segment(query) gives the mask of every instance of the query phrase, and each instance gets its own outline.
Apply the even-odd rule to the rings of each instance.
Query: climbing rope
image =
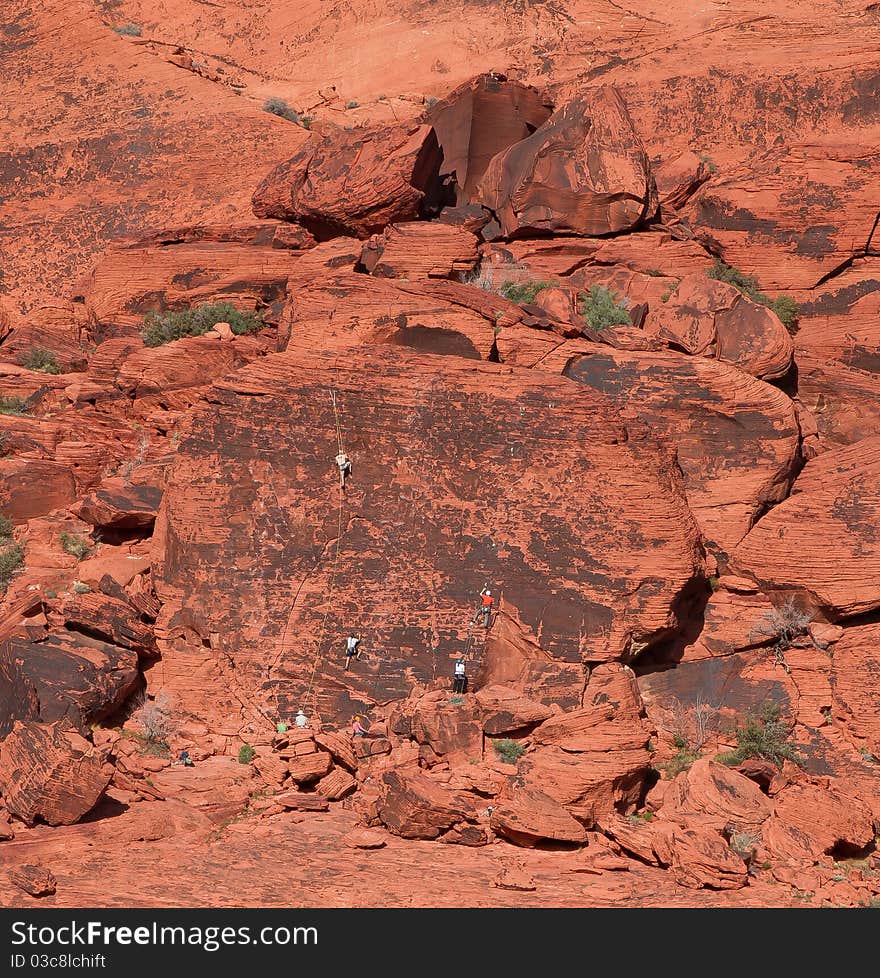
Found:
[[[332,567],[327,590],[329,603],[324,615],[318,635],[316,650],[308,685],[304,698],[305,703],[312,696],[312,711],[313,717],[317,712],[317,689],[315,685],[315,678],[319,664],[322,658],[322,651],[325,638],[327,625],[332,607],[332,595],[337,575],[341,548],[344,514],[344,491],[342,491],[338,510],[337,529]],[[344,445],[336,392],[332,389],[329,393],[334,414],[334,421],[339,454],[344,454]]]

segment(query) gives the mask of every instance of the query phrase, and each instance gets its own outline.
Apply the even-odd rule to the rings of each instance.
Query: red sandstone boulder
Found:
[[[524,757],[520,765],[523,785],[539,790],[564,806],[586,824],[591,825],[602,815],[636,803],[639,799],[650,765],[650,755],[646,746],[651,732],[647,721],[627,710],[618,711],[609,700],[551,718],[536,728],[532,735],[536,750]]]
[[[81,519],[93,526],[111,530],[147,530],[152,528],[162,496],[161,489],[148,485],[131,485],[120,480],[106,481],[74,505],[70,510]]]
[[[0,785],[5,805],[11,813],[31,826],[38,819],[52,825],[71,825],[93,808],[110,782],[113,772],[112,767],[104,762],[103,754],[91,744],[61,724],[42,724],[30,721],[17,721],[0,745]]]
[[[102,718],[115,711],[135,689],[139,677],[137,652],[75,631],[61,631],[49,634],[44,640],[36,641],[13,637],[0,644],[0,686],[22,682],[34,690],[39,706],[38,718],[47,723],[67,718],[77,727]],[[111,622],[100,625],[105,635],[115,627]],[[148,635],[133,629],[135,635],[146,641]]]
[[[846,787],[824,787],[808,784],[789,786],[776,798],[773,815],[764,824],[762,832],[763,843],[771,858],[791,862],[805,861],[811,863],[823,855],[849,854],[863,851],[874,840],[873,817],[867,805],[860,799],[847,792]]]
[[[387,845],[387,839],[384,833],[375,829],[365,828],[357,828],[344,837],[343,844],[349,848],[365,850],[371,850],[383,848]]]
[[[662,819],[688,825],[695,822],[722,831],[755,833],[772,812],[772,803],[753,780],[723,765],[705,758],[696,761],[690,768],[679,774],[665,794],[660,812]]]
[[[341,768],[335,768],[322,778],[315,785],[316,792],[331,801],[336,801],[341,799],[355,791],[357,786],[355,778],[347,771]]]
[[[382,822],[393,834],[410,839],[434,839],[460,822],[477,822],[477,812],[472,800],[462,793],[452,792],[438,783],[419,773],[404,773],[400,771],[388,771],[382,777],[378,814]]]
[[[298,784],[306,784],[316,781],[329,773],[332,767],[332,760],[330,754],[319,750],[292,757],[288,762],[288,770],[291,779]]]
[[[315,742],[330,754],[335,762],[342,765],[350,771],[356,771],[358,764],[357,758],[350,739],[339,733],[335,732],[323,732],[314,735]]]
[[[418,743],[429,745],[438,756],[458,754],[468,758],[478,758],[482,755],[483,733],[479,706],[470,696],[460,703],[455,702],[443,691],[438,694],[429,694],[419,699],[412,714],[411,735]]]
[[[682,280],[666,302],[653,305],[647,321],[646,332],[659,337],[674,347],[695,355],[710,356],[732,364],[758,378],[773,379],[785,375],[791,366],[793,349],[791,337],[776,315],[765,307],[751,301],[732,286],[709,278],[704,274],[695,274]]]
[[[490,823],[493,830],[519,845],[532,846],[543,840],[570,843],[585,843],[586,832],[582,825],[566,811],[563,806],[538,790],[525,788],[519,788],[502,797],[492,809]]]
[[[705,888],[723,890],[740,888],[746,885],[748,878],[746,864],[728,845],[722,836],[709,828],[699,827],[684,827],[669,823],[658,826],[656,851],[662,863],[670,868],[672,875],[679,884],[694,889]]]
[[[52,872],[44,866],[29,864],[23,864],[11,871],[9,877],[11,883],[29,895],[38,898],[55,894],[57,887],[57,882]]]
[[[444,98],[438,101],[425,113],[424,121],[433,127],[443,153],[441,176],[454,176],[454,187],[458,204],[466,204],[471,198],[492,158],[527,137],[542,125],[552,113],[552,107],[536,89],[508,79],[494,72],[481,75],[461,85]]]
[[[612,86],[592,90],[587,97],[576,99],[559,108],[536,132],[495,156],[487,167],[476,193],[479,200],[495,211],[504,234],[566,233],[601,235],[630,229],[654,215],[657,209],[657,193],[647,156],[621,96]]]
[[[553,713],[547,706],[532,700],[509,687],[498,685],[482,687],[476,693],[476,699],[482,711],[482,727],[487,736],[494,737],[522,730],[548,719]]]
[[[353,133],[342,131],[307,142],[296,156],[275,168],[254,192],[253,205],[257,217],[271,217],[300,223],[321,239],[344,235],[363,237],[379,232],[388,224],[415,219],[422,215],[436,191],[442,154],[432,126],[408,124],[397,127],[360,130]]]

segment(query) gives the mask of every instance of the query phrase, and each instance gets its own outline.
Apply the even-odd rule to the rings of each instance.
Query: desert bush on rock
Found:
[[[275,97],[269,97],[263,104],[264,111],[300,125],[306,129],[310,129],[312,120],[311,116],[301,114],[289,105],[285,100]]]
[[[13,523],[5,516],[0,513],[0,544],[7,543],[12,536],[13,530]]]
[[[591,330],[599,332],[613,325],[629,325],[631,321],[625,305],[625,298],[619,300],[616,293],[601,285],[592,285],[587,293],[580,293],[580,311]]]
[[[704,701],[702,695],[698,695],[693,703],[686,705],[676,698],[672,698],[667,708],[670,718],[667,728],[673,733],[673,741],[676,747],[699,752],[718,731],[719,708]]]
[[[52,352],[40,347],[32,347],[22,359],[21,364],[28,370],[43,372],[49,374],[59,374],[61,371]]]
[[[259,331],[264,325],[260,313],[244,313],[227,301],[202,305],[194,309],[148,313],[144,318],[144,325],[141,332],[146,347],[156,347],[181,338],[202,335],[221,322],[227,322],[236,336]]]
[[[693,748],[681,734],[673,734],[673,743],[676,748],[676,753],[662,767],[670,780],[675,778],[678,774],[689,769],[695,761],[699,759],[702,755],[700,751]]]
[[[797,330],[797,325],[799,310],[794,300],[787,296],[781,296],[776,299],[772,299],[762,292],[755,277],[748,276],[735,268],[717,260],[715,264],[708,273],[709,277],[731,285],[754,302],[766,306],[774,312],[789,332],[793,335]]]
[[[254,748],[248,744],[243,744],[239,750],[238,757],[238,762],[241,764],[248,764],[253,760],[256,755]]]
[[[21,546],[17,544],[10,544],[7,537],[6,544],[0,551],[0,593],[4,593],[15,574],[22,566],[24,562],[24,552]]]
[[[7,397],[0,394],[0,414],[11,415],[20,415],[26,413],[26,408],[25,401],[17,397]]]
[[[167,749],[167,738],[173,733],[174,727],[171,715],[171,702],[170,697],[163,693],[159,693],[154,700],[143,699],[140,705],[133,714],[133,718],[141,727],[145,741],[149,744],[159,745]]]
[[[498,289],[498,294],[507,299],[520,305],[527,305],[534,302],[538,293],[545,289],[554,287],[555,283],[547,281],[535,281],[525,282],[505,281]]]
[[[737,726],[734,732],[737,747],[731,751],[718,756],[718,760],[727,765],[735,766],[750,758],[764,759],[780,767],[786,758],[798,764],[801,758],[794,745],[788,742],[793,728],[782,720],[780,706],[769,700],[763,706],[758,717],[748,715],[743,724]]]
[[[77,534],[72,534],[65,531],[60,534],[60,540],[62,548],[65,552],[75,557],[80,561],[86,558],[91,552],[91,548],[87,541]]]
[[[499,758],[506,763],[515,764],[525,751],[525,747],[516,741],[511,739],[502,739],[493,742],[494,749]]]
[[[141,26],[135,23],[130,22],[126,24],[113,27],[113,30],[118,34],[125,36],[133,36],[138,37],[142,36],[142,30]]]

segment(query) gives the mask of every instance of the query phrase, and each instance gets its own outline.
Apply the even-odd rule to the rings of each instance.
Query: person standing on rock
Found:
[[[484,627],[488,629],[490,624],[492,608],[494,603],[494,599],[490,590],[485,586],[480,593],[481,603],[471,621],[476,622],[482,615]]]
[[[359,658],[359,650],[360,640],[358,637],[350,635],[347,639],[346,644],[346,655],[345,670],[348,671],[352,658]]]
[[[467,684],[466,668],[464,659],[460,658],[455,662],[454,672],[453,693],[463,694],[466,692]]]
[[[297,728],[304,728],[308,727],[308,720],[304,713],[302,709],[299,709],[295,719],[295,723]]]
[[[360,716],[355,716],[352,725],[352,736],[359,736],[363,737],[367,735],[367,731],[362,725]]]
[[[345,452],[341,450],[334,459],[339,469],[341,488],[345,489],[346,480],[351,472],[351,461]]]

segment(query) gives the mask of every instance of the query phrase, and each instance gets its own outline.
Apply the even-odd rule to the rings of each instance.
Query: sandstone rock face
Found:
[[[647,156],[621,96],[614,88],[608,86],[593,90],[588,97],[573,100],[559,108],[536,132],[495,156],[488,165],[476,192],[478,200],[496,212],[504,235],[547,233],[572,233],[584,235],[601,235],[630,229],[654,215],[657,208],[656,189]]]
[[[260,110],[258,104],[172,63],[142,45],[119,37],[103,22],[102,13],[85,0],[52,0],[35,9],[25,0],[13,0],[4,6],[4,23],[15,24],[16,43],[6,54],[3,101],[16,108],[3,127],[8,164],[0,178],[0,195],[7,199],[2,259],[6,283],[17,298],[32,306],[43,295],[66,291],[108,244],[144,230],[220,218],[225,222],[248,217],[251,191],[270,160],[291,156],[306,138],[303,130]],[[62,119],[52,98],[69,103]],[[66,40],[60,45],[52,33],[63,25]],[[53,119],[51,136],[47,139],[45,118]],[[242,152],[242,145],[259,146],[260,152]],[[47,100],[46,79],[52,79],[51,99]]]
[[[725,766],[705,758],[696,761],[689,769],[678,776],[664,796],[661,812],[663,818],[687,824],[690,816],[697,816],[699,822],[720,832],[728,829],[732,832],[755,831],[772,814],[772,803],[752,780]]]
[[[52,872],[43,866],[27,864],[19,867],[10,874],[10,881],[17,887],[33,897],[41,897],[55,894],[57,887],[57,882]]]
[[[730,849],[722,836],[708,828],[696,827],[684,828],[670,824],[661,828],[662,843],[658,847],[661,861],[670,866],[672,874],[681,885],[694,888],[736,889],[745,886],[748,879],[746,866],[742,859]]]
[[[375,348],[361,352],[341,376],[335,358],[292,351],[272,357],[217,388],[213,403],[197,415],[173,462],[157,535],[157,589],[165,605],[156,630],[167,646],[193,649],[188,635],[211,636],[234,654],[239,682],[247,675],[252,695],[268,696],[281,716],[300,705],[313,663],[318,662],[313,692],[332,715],[358,711],[348,705],[404,696],[413,678],[430,679],[462,649],[477,590],[489,579],[503,587],[502,609],[562,664],[621,657],[629,648],[675,629],[677,596],[701,569],[696,539],[674,475],[649,439],[639,441],[633,428],[625,445],[602,402],[562,378],[531,372],[513,374],[491,363],[474,368],[450,357],[429,360]],[[342,499],[332,462],[337,446],[330,388],[336,390],[340,423],[355,472]],[[342,633],[357,624],[365,653],[343,678]],[[580,505],[568,489],[586,479],[603,523],[583,520]],[[554,520],[531,515],[532,505],[543,509],[553,500]],[[582,430],[577,447],[556,432]],[[232,566],[221,556],[231,549],[246,555]],[[627,627],[616,625],[626,607]],[[175,654],[165,664],[173,675]]]
[[[755,526],[734,552],[731,565],[736,572],[750,576],[767,589],[803,590],[808,601],[834,620],[868,612],[880,606],[880,587],[875,572],[879,542],[876,531],[880,499],[880,463],[870,454],[858,468],[853,466],[851,456],[846,454],[836,472],[832,458],[821,461],[822,478],[804,483],[805,488],[779,505]]]
[[[831,669],[831,683],[834,699],[834,715],[859,742],[863,742],[870,752],[880,756],[880,697],[878,693],[878,680],[880,676],[880,625],[875,623],[846,629],[842,638],[834,647]]]
[[[470,231],[437,223],[413,222],[390,225],[381,235],[376,235],[367,242],[361,256],[361,264],[370,274],[379,277],[414,279],[423,278],[460,278],[473,270],[477,260],[477,239]]]
[[[343,132],[318,140],[313,138],[298,154],[272,171],[255,191],[253,201],[254,211],[258,217],[294,221],[308,228],[320,239],[344,235],[363,237],[380,232],[390,223],[416,219],[431,205],[436,194],[442,153],[432,126],[407,125],[394,128],[379,128],[352,134]]]
[[[112,778],[112,768],[104,763],[101,753],[88,742],[60,724],[43,724],[27,721],[18,721],[0,745],[0,786],[6,808],[29,825],[39,819],[51,825],[69,825],[76,822],[94,807]]]
[[[470,201],[493,157],[526,138],[548,120],[553,107],[545,101],[538,90],[507,79],[494,73],[479,76],[460,86],[429,109],[424,118],[426,123],[432,125],[443,153],[442,176],[454,174],[457,204],[466,204]]]
[[[672,353],[632,353],[576,343],[561,346],[541,366],[558,367],[570,379],[607,395],[618,405],[624,418],[639,419],[674,444],[684,477],[689,503],[710,548],[722,554],[731,552],[766,506],[784,498],[793,478],[798,458],[799,430],[792,403],[782,392],[726,365]],[[670,387],[678,392],[675,399],[667,397]]]
[[[99,335],[121,335],[140,329],[145,313],[159,310],[195,307],[207,302],[229,302],[243,309],[253,310],[257,304],[269,306],[284,297],[288,278],[295,269],[299,257],[315,240],[302,228],[298,241],[286,241],[282,232],[288,225],[267,222],[230,228],[223,226],[172,229],[108,250],[80,285],[89,315]]]

